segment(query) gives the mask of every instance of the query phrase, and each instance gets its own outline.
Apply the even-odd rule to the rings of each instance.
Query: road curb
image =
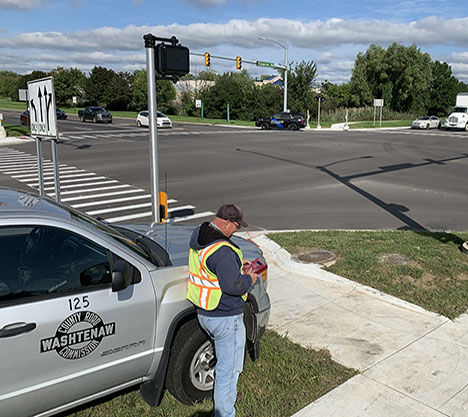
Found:
[[[359,283],[327,271],[323,269],[317,264],[306,264],[293,261],[289,252],[268,237],[265,233],[275,233],[275,231],[270,231],[266,232],[255,232],[251,233],[247,232],[251,240],[261,248],[268,251],[276,258],[276,262],[279,268],[286,272],[300,275],[346,286],[353,290],[359,290],[388,303],[403,308],[434,317],[446,317],[436,313],[427,310],[419,306],[391,295],[382,292],[369,286]]]
[[[4,146],[16,144],[20,144],[34,141],[35,140],[28,136],[23,136],[19,137],[8,137],[0,139],[0,146]]]

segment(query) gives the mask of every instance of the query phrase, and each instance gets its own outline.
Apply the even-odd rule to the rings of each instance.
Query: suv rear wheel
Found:
[[[214,371],[216,360],[213,345],[206,335],[199,326],[197,319],[193,319],[183,325],[178,332],[175,338],[171,351],[166,380],[166,386],[170,393],[177,399],[183,403],[188,405],[211,398],[214,384]]]
[[[291,123],[288,128],[290,130],[298,130],[298,127],[296,123]]]

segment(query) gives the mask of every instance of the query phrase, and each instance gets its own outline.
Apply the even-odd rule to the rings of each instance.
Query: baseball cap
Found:
[[[243,227],[248,227],[248,225],[243,219],[243,212],[241,208],[233,204],[223,204],[218,210],[215,216],[225,220],[229,220],[233,222],[237,222]]]

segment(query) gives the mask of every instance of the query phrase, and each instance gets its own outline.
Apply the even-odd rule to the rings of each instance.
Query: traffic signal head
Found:
[[[237,70],[241,70],[242,66],[242,60],[240,56],[237,56],[236,59],[236,68]]]
[[[210,67],[210,53],[206,52],[204,53],[205,61],[205,66]]]
[[[170,45],[162,43],[156,45],[155,51],[156,71],[162,75],[172,75],[183,76],[189,73],[190,69],[189,49],[180,45]]]

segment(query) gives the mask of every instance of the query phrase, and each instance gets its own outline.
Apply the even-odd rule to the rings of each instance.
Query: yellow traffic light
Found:
[[[205,60],[205,66],[210,67],[210,54],[209,52],[205,52],[204,54]]]
[[[237,70],[241,70],[242,66],[242,58],[239,56],[237,56],[236,59],[236,68]]]

